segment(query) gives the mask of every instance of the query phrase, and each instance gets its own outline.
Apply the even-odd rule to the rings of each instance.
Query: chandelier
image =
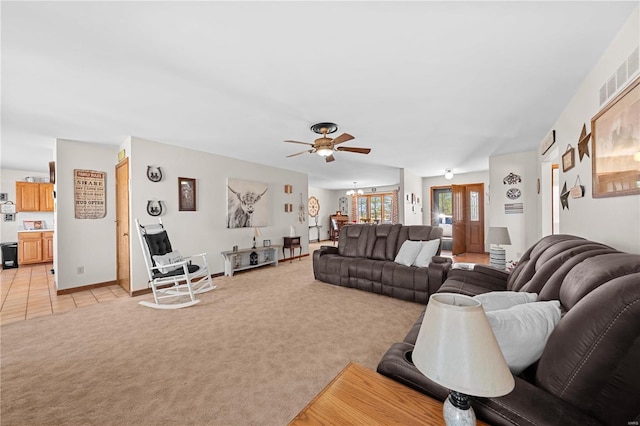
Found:
[[[356,183],[358,182],[354,182],[354,189],[349,189],[351,190],[346,191],[346,195],[350,196],[357,195],[355,194],[360,195],[364,194],[364,191],[356,188]]]

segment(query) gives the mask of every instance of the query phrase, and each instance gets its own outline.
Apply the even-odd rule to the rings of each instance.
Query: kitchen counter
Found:
[[[16,231],[19,233],[23,233],[40,232],[52,232],[55,230],[53,229],[35,229],[33,230],[20,230]]]

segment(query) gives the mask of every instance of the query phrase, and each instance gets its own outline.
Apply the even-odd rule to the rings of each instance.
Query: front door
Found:
[[[130,290],[130,261],[129,228],[129,179],[128,158],[126,158],[116,166],[116,221],[117,243],[117,284],[129,292]]]
[[[466,208],[465,185],[451,185],[452,193],[452,254],[455,255],[461,254],[466,252]]]
[[[466,227],[465,231],[466,251],[472,253],[485,253],[484,234],[484,212],[483,189],[484,183],[475,184],[465,185],[465,198],[466,206],[465,223]]]

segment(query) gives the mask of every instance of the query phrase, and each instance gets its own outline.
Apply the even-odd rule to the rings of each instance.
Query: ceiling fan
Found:
[[[348,133],[344,133],[333,139],[326,136],[337,131],[337,125],[333,123],[324,122],[326,123],[318,123],[311,126],[311,130],[316,133],[323,135],[312,143],[302,142],[290,140],[286,140],[283,142],[302,144],[311,146],[312,149],[307,150],[286,156],[287,158],[292,157],[306,153],[316,153],[325,158],[326,162],[331,162],[335,160],[333,153],[336,151],[343,151],[363,154],[367,154],[372,150],[369,148],[343,147],[337,147],[335,146],[355,138]]]

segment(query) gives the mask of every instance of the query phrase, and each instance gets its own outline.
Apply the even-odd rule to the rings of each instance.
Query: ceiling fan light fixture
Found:
[[[451,169],[446,169],[444,175],[445,179],[450,180],[454,177],[454,175]]]
[[[327,157],[333,154],[333,149],[325,147],[324,148],[320,148],[315,152],[322,157]]]

